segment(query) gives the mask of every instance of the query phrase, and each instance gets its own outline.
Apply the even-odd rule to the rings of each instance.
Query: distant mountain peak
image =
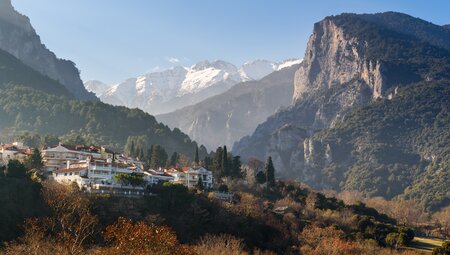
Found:
[[[217,95],[224,92],[233,86],[243,81],[254,80],[259,80],[273,72],[285,67],[291,66],[301,61],[297,59],[290,59],[278,63],[265,60],[257,60],[245,63],[239,70],[235,65],[223,60],[206,60],[200,61],[189,67],[177,66],[166,70],[144,74],[136,78],[132,78],[113,86],[106,87],[95,82],[91,81],[84,84],[88,90],[96,93],[102,101],[115,105],[121,105],[140,108],[152,114],[160,114],[170,112],[199,102],[209,97]]]
[[[293,58],[280,62],[274,62],[262,59],[258,59],[253,61],[247,62],[243,64],[239,71],[243,81],[254,80],[259,80],[271,73],[278,70],[297,64],[301,63],[302,60]]]

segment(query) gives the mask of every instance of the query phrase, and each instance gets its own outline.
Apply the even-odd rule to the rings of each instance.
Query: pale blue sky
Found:
[[[249,60],[259,59],[280,60],[293,57],[302,57],[306,44],[314,23],[326,16],[338,14],[343,12],[370,13],[386,11],[400,11],[441,25],[450,23],[450,0],[322,0],[311,1],[289,0],[119,0],[13,0],[13,5],[22,13],[30,17],[32,23],[44,43],[60,57],[74,61],[80,70],[83,80],[98,79],[108,83],[113,83],[157,69],[165,69],[175,65],[187,66],[204,59],[222,59],[238,65]]]

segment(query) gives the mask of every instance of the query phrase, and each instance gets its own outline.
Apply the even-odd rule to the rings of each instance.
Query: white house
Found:
[[[174,178],[173,176],[162,170],[155,170],[152,169],[144,171],[144,179],[147,181],[148,185],[152,185],[150,186],[161,184],[167,182],[173,182]]]
[[[138,173],[142,174],[142,169],[140,165],[128,164],[121,162],[115,162],[111,159],[92,158],[88,156],[87,160],[81,160],[73,162],[67,161],[65,168],[55,170],[52,177],[58,182],[67,184],[75,182],[81,187],[90,188],[96,187],[115,188],[119,187],[124,188],[128,188],[116,182],[114,178],[115,174],[125,174]]]
[[[45,172],[51,174],[55,171],[60,169],[64,169],[66,166],[68,161],[75,161],[86,160],[88,157],[99,158],[102,156],[98,151],[94,150],[88,150],[83,146],[72,146],[60,144],[58,146],[47,148],[42,151],[42,156],[44,164]]]
[[[113,159],[119,155],[103,147],[95,146],[88,146],[78,145],[76,146],[64,145],[60,143],[58,146],[52,147],[47,148],[42,151],[42,155],[45,168],[45,172],[51,174],[57,170],[66,168],[67,163],[68,161],[72,162],[85,160],[88,158]],[[131,162],[125,161],[129,164]],[[136,161],[131,163],[137,163]]]
[[[203,167],[199,166],[194,166],[190,167],[185,167],[178,169],[173,168],[165,171],[174,177],[173,183],[183,184],[188,187],[196,187],[200,178],[202,179],[204,189],[208,189],[212,188],[212,172]]]

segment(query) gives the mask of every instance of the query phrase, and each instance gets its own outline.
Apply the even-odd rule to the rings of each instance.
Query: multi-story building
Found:
[[[119,187],[124,188],[130,188],[119,183],[115,180],[114,176],[118,174],[130,174],[134,173],[139,174],[143,174],[141,166],[137,164],[129,164],[121,162],[115,162],[111,159],[104,159],[88,157],[86,160],[78,160],[74,162],[67,161],[65,168],[55,170],[52,177],[57,181],[61,183],[69,184],[74,182],[78,184],[79,187],[99,189],[100,188],[115,188]]]
[[[212,172],[203,167],[199,166],[194,166],[190,167],[185,167],[178,169],[172,168],[165,171],[174,177],[173,183],[182,184],[188,187],[196,187],[200,178],[203,183],[203,187],[206,189],[212,188],[212,183],[213,179],[212,176]]]
[[[90,157],[90,158],[113,159],[115,154],[111,151],[103,147],[89,146],[81,146],[83,145],[73,146],[59,144],[58,146],[46,148],[42,152],[43,161],[45,166],[44,171],[50,175],[55,171],[61,169],[66,168],[67,162],[70,161],[72,162],[85,160]]]

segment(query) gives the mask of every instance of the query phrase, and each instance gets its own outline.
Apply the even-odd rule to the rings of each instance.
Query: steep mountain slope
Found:
[[[364,190],[372,196],[382,195],[390,198],[403,192],[406,197],[420,200],[430,208],[435,209],[450,203],[449,183],[450,179],[450,114],[449,110],[450,88],[450,81],[429,83],[423,82],[400,89],[393,100],[379,100],[365,107],[353,111],[333,128],[324,130],[314,135],[311,139],[316,146],[317,153],[313,153],[310,159],[317,171],[322,172],[319,178],[324,178],[326,183],[334,188],[342,188],[350,190]],[[316,157],[325,151],[323,145],[327,148],[329,159],[328,163]]]
[[[236,141],[242,137],[253,132],[257,125],[263,121],[281,107],[288,106],[291,102],[293,91],[293,86],[294,74],[299,65],[294,65],[272,73],[258,81],[250,81],[237,84],[227,91],[219,95],[207,99],[194,105],[186,107],[171,113],[156,116],[157,119],[172,128],[177,127],[187,134],[193,139],[204,145],[211,150],[223,145],[231,146]]]
[[[158,144],[164,147],[169,154],[175,151],[193,158],[197,144],[186,135],[177,130],[172,131],[166,126],[156,121],[154,117],[140,110],[108,105],[97,101],[87,101],[69,100],[63,97],[58,97],[22,86],[17,85],[0,90],[0,130],[13,128],[17,131],[31,131],[43,135],[47,134],[74,138],[79,137],[88,143],[102,144],[121,151],[126,144],[129,137],[139,138],[143,150],[147,150],[151,144]],[[202,155],[207,151],[201,151]]]
[[[79,73],[73,62],[66,60],[58,59],[53,52],[49,51],[41,42],[39,37],[36,33],[27,17],[17,12],[11,4],[11,0],[0,0],[0,48],[16,57],[21,61],[35,70],[57,81],[62,84],[76,97],[80,99],[96,99],[95,95],[86,91],[80,78]]]
[[[44,76],[38,72],[23,63],[10,54],[0,49],[0,90],[5,88],[14,86],[14,84],[21,84],[33,88],[37,90],[56,95],[60,96],[64,96],[69,98],[73,98],[73,95],[63,86],[56,81]]]
[[[296,73],[294,95],[294,103],[289,109],[279,112],[258,127],[252,136],[246,137],[234,145],[233,152],[246,158],[255,157],[263,159],[271,154],[279,174],[285,177],[296,177],[316,188],[356,189],[370,195],[378,195],[390,197],[407,193],[413,183],[418,182],[425,171],[436,163],[418,160],[404,164],[404,156],[412,154],[413,158],[428,158],[423,149],[427,146],[427,140],[419,134],[423,132],[434,139],[441,139],[446,148],[450,146],[448,137],[439,137],[439,133],[428,132],[426,124],[413,130],[403,129],[402,136],[417,140],[415,144],[407,143],[402,140],[387,140],[382,146],[374,140],[368,140],[368,146],[378,146],[389,153],[382,153],[362,169],[358,169],[358,163],[367,162],[366,153],[355,154],[349,149],[334,149],[335,143],[316,138],[314,134],[322,130],[335,127],[340,123],[347,123],[345,117],[361,107],[379,102],[398,102],[397,109],[407,109],[405,99],[397,101],[399,91],[409,91],[411,84],[421,82],[424,91],[439,86],[447,87],[450,79],[450,51],[438,46],[449,44],[446,40],[440,41],[435,38],[446,38],[446,32],[439,26],[401,14],[385,13],[386,14],[366,15],[345,14],[326,18],[314,26],[314,31],[310,38],[303,62]],[[433,95],[437,101],[430,112],[411,112],[403,120],[408,122],[433,117],[439,123],[445,121],[446,115],[440,114],[439,107],[448,109],[450,100]],[[364,141],[370,133],[359,133],[356,138],[351,139],[347,148],[363,148],[355,141]],[[401,24],[409,19],[413,24],[427,24],[418,27],[417,31],[402,32]],[[397,127],[384,121],[385,126],[374,125],[376,135],[383,136],[382,129],[393,130]],[[441,196],[437,203],[441,205],[448,203],[449,189],[448,184],[441,192],[448,195]],[[380,183],[388,183],[390,179],[403,183],[395,189],[387,189]],[[411,170],[409,179],[405,181],[403,172],[394,169],[399,166]],[[388,115],[387,108],[380,107],[380,116]],[[360,115],[361,123],[364,118],[371,120],[373,115]],[[411,105],[422,105],[422,100],[411,101]],[[429,174],[435,174],[443,168],[437,167]],[[335,142],[340,143],[344,138],[337,135]],[[443,158],[438,156],[434,162],[442,162]],[[422,197],[424,193],[420,191],[414,197]],[[432,206],[429,200],[422,199],[428,206]],[[423,34],[431,35],[429,43]],[[443,155],[433,149],[432,155]],[[389,151],[390,147],[402,149]],[[379,174],[384,166],[387,171]],[[411,30],[412,25],[408,25],[406,30]],[[359,184],[351,184],[353,179]]]
[[[278,63],[261,60],[246,63],[240,69],[229,63],[221,60],[217,60],[212,62],[206,61],[202,61],[190,67],[175,67],[171,69],[160,72],[153,72],[136,78],[132,78],[113,86],[105,91],[99,96],[102,101],[115,105],[121,105],[141,109],[152,114],[161,114],[170,112],[199,102],[205,99],[219,94],[224,92],[239,82],[251,80],[257,80],[281,68],[296,64],[300,60],[291,59]],[[87,88],[94,84],[85,83]]]

